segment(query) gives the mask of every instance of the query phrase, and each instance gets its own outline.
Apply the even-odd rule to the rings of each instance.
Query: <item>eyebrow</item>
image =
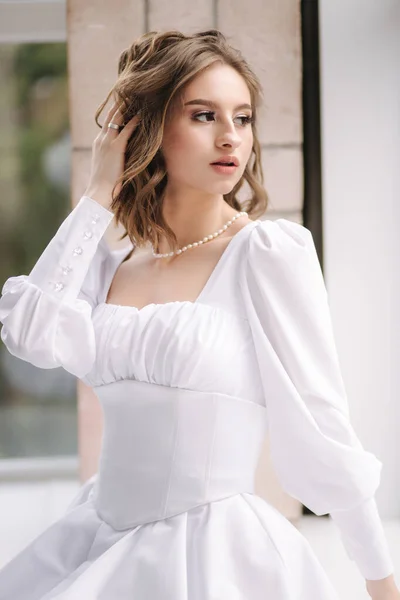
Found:
[[[202,105],[207,106],[211,108],[218,109],[219,105],[216,103],[210,100],[202,99],[195,99],[190,101],[189,101],[184,104],[185,106],[190,105]],[[252,109],[252,105],[245,103],[242,104],[234,108],[234,111],[242,109]]]

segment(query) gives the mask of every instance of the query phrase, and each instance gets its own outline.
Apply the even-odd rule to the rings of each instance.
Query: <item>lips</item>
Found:
[[[224,156],[209,164],[211,164],[211,165],[232,166],[239,166],[239,160],[234,156]]]
[[[227,176],[233,175],[236,171],[237,167],[234,165],[230,165],[226,163],[222,163],[224,164],[212,164],[210,165],[216,173],[217,173],[221,175],[229,175]]]

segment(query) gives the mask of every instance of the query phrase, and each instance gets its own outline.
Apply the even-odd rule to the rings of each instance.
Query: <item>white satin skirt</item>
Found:
[[[85,483],[64,516],[45,531],[0,571],[0,600],[339,600],[331,582],[304,536],[277,510],[253,492],[255,473],[266,430],[265,409],[260,405],[230,395],[191,391],[134,381],[125,380],[94,388],[104,410],[104,435],[98,473]]]

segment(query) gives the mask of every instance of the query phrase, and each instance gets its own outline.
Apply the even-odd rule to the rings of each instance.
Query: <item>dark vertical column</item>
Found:
[[[303,116],[303,154],[304,176],[304,192],[303,223],[312,232],[320,262],[323,266],[322,203],[321,138],[320,107],[320,75],[319,52],[319,19],[318,0],[301,0],[302,32],[303,77],[302,88]],[[303,506],[303,514],[314,514],[307,507]]]
[[[304,173],[304,202],[303,213],[304,225],[312,232],[321,264],[323,263],[322,209],[321,137],[320,108],[320,73],[319,50],[319,13],[318,0],[301,0],[302,32],[303,76],[302,98],[303,106],[303,130],[304,140],[303,151]]]

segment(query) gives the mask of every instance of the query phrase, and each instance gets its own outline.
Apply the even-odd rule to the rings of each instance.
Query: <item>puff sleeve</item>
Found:
[[[366,579],[381,579],[393,573],[393,565],[374,497],[380,482],[381,462],[371,453],[364,450],[350,422],[348,402],[337,356],[326,287],[311,232],[303,226],[285,219],[259,221],[251,230],[240,267],[239,278],[246,316],[251,327],[267,410],[271,459],[283,489],[318,515],[329,514],[337,525],[347,553]]]
[[[1,338],[11,354],[38,367],[46,369],[61,367],[80,378],[90,371],[95,359],[95,342],[91,314],[97,300],[96,296],[104,279],[107,262],[108,247],[103,236],[114,215],[88,196],[82,196],[76,207],[71,211],[39,258],[29,275],[10,277],[3,286],[0,301]]]

